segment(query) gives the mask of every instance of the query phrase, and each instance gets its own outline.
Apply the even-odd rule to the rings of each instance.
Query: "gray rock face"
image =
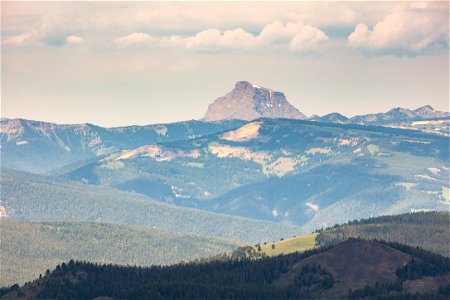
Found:
[[[275,91],[252,84],[246,81],[238,81],[233,90],[224,96],[216,99],[208,108],[204,120],[209,121],[232,119],[251,120],[263,117],[270,118],[306,119],[306,116],[288,102],[284,94],[280,92]]]
[[[450,117],[450,113],[448,112],[438,111],[429,105],[425,105],[414,110],[414,114],[415,113],[421,117],[426,119],[439,118],[443,118]]]

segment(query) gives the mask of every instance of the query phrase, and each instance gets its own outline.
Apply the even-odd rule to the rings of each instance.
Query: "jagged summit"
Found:
[[[235,85],[234,89],[224,96],[217,98],[208,108],[204,120],[209,121],[213,121],[229,119],[234,119],[251,120],[263,117],[272,118],[283,118],[304,119],[307,117],[288,102],[284,94],[280,92],[265,88],[247,81],[238,81]]]
[[[434,118],[449,117],[450,115],[450,113],[448,112],[444,112],[435,110],[432,106],[428,105],[425,105],[414,110],[414,113],[418,115],[423,118]]]

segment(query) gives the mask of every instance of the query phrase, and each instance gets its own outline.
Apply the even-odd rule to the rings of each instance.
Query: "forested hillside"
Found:
[[[159,202],[145,196],[134,193],[119,191],[106,187],[99,187],[78,183],[53,181],[43,176],[3,169],[1,178],[2,196],[0,204],[5,209],[7,217],[14,220],[46,222],[51,221],[71,222],[78,221],[136,225],[176,232],[205,236],[212,236],[228,238],[254,243],[266,240],[277,240],[282,237],[298,235],[302,231],[299,227],[271,222],[218,214],[191,208],[185,208]]]
[[[120,225],[97,223],[85,223],[81,222],[71,223],[64,222],[56,223],[29,223],[10,220],[2,218],[1,223],[1,237],[0,250],[2,263],[0,265],[0,286],[9,286],[15,283],[22,284],[35,278],[44,273],[46,269],[52,269],[62,262],[72,259],[100,263],[111,263],[115,264],[144,266],[172,264],[230,251],[244,243],[232,240],[202,237],[185,234],[169,232],[157,229],[127,225]]]
[[[320,248],[304,252],[257,259],[246,258],[189,263],[163,267],[156,266],[149,268],[102,265],[72,261],[60,265],[52,272],[47,272],[44,277],[22,287],[15,286],[2,290],[5,299],[49,298],[54,299],[92,299],[98,297],[110,297],[114,299],[309,299],[327,299],[335,297],[349,297],[353,299],[364,299],[376,293],[390,299],[409,299],[415,295],[423,299],[447,299],[450,280],[450,260],[441,256],[399,244],[372,242],[356,239],[350,239],[334,247]],[[425,279],[431,284],[421,290]]]
[[[143,194],[163,202],[208,210],[213,212],[298,225],[310,230],[358,219],[374,216],[397,214],[417,210],[445,210],[449,209],[448,159],[449,155],[448,138],[413,130],[349,124],[337,124],[285,119],[257,119],[233,130],[192,139],[146,145],[115,154],[60,173],[60,178],[100,185]]]
[[[450,246],[449,242],[450,236],[450,213],[446,212],[419,212],[392,216],[385,216],[367,219],[352,221],[342,225],[338,225],[318,231],[316,242],[321,246],[336,244],[351,237],[360,237],[366,239],[372,239],[383,240],[405,244],[412,246],[418,246],[431,251],[450,257]]]

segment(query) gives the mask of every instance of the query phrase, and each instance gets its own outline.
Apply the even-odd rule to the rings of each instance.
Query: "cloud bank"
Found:
[[[235,3],[214,3],[133,3],[127,4],[111,3],[108,7],[100,3],[93,3],[88,8],[86,3],[35,3],[31,4],[9,3],[5,4],[6,17],[3,44],[9,46],[56,46],[75,45],[87,47],[115,47],[123,49],[153,47],[165,47],[178,48],[188,51],[247,51],[276,50],[301,53],[332,51],[336,48],[348,46],[355,49],[376,54],[417,55],[428,55],[434,49],[448,50],[448,31],[449,25],[448,2],[427,2],[363,3],[346,2],[326,3],[286,3],[282,5],[271,3],[241,3],[237,9]],[[344,36],[335,32],[347,32]]]
[[[355,29],[348,37],[348,43],[351,47],[369,50],[375,50],[396,51],[406,53],[419,53],[433,47],[441,47],[448,48],[449,34],[448,36],[449,25],[448,14],[443,13],[446,6],[438,5],[435,9],[435,13],[431,14],[422,8],[395,11],[376,24],[371,28],[367,25],[363,23],[358,24]]]

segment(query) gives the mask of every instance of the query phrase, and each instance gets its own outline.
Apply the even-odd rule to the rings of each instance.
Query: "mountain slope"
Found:
[[[400,243],[416,247],[421,247],[425,249],[445,256],[450,257],[450,250],[449,246],[450,240],[450,212],[421,212],[390,216],[384,216],[356,221],[320,230],[316,238],[317,245],[326,246],[339,243],[351,237],[359,237],[370,240],[374,239]]]
[[[337,113],[332,113],[322,116],[316,116],[309,119],[307,120],[316,121],[317,121],[329,123],[349,123],[349,119],[345,116],[341,114]]]
[[[420,285],[420,297],[427,293],[430,299],[446,299],[446,288],[450,283],[450,268],[449,259],[418,249],[398,244],[390,244],[354,239],[350,239],[334,247],[316,249],[310,251],[259,259],[242,259],[211,260],[204,262],[162,267],[144,268],[97,265],[73,261],[60,265],[51,273],[5,296],[5,300],[21,295],[25,298],[90,298],[103,297],[135,299],[325,299],[350,296],[354,299],[365,299],[371,295],[410,299]],[[425,281],[433,284],[424,286]]]
[[[366,219],[352,221],[348,223],[318,230],[315,232],[292,237],[286,237],[275,242],[267,241],[254,246],[254,250],[258,253],[269,255],[287,254],[298,251],[303,251],[319,246],[324,247],[338,244],[350,238],[360,238],[368,240],[381,240],[389,242],[395,242],[414,247],[421,247],[426,250],[448,257],[450,257],[450,251],[449,247],[450,239],[450,212],[431,212],[419,212],[388,216],[383,216]]]
[[[287,101],[283,93],[275,91],[252,84],[246,81],[238,81],[233,90],[224,96],[216,99],[208,108],[204,120],[209,121],[225,120],[232,119],[251,120],[263,117],[270,118],[284,118],[305,119],[306,117]]]
[[[394,283],[397,279],[395,273],[397,269],[407,264],[411,259],[410,255],[384,245],[374,242],[358,239],[351,238],[327,251],[307,258],[296,264],[285,274],[284,274],[276,281],[275,285],[284,285],[293,281],[297,273],[306,265],[319,265],[325,268],[336,280],[333,288],[329,291],[329,295],[339,296],[343,296],[347,293],[349,289],[359,289],[363,288],[367,285],[373,286],[378,282],[379,284],[388,283]]]
[[[119,150],[138,147],[146,144],[167,141],[183,140],[228,130],[238,127],[244,123],[238,120],[217,122],[188,121],[169,124],[159,124],[143,126],[134,126],[110,128],[105,128],[90,124],[82,124],[64,125],[20,119],[1,120],[0,136],[1,142],[1,161],[2,167],[40,173],[49,171],[77,161],[111,153]]]
[[[75,221],[96,222],[119,224],[138,225],[175,232],[179,232],[203,236],[212,236],[236,239],[252,243],[264,240],[277,239],[283,236],[291,236],[301,232],[299,227],[211,213],[196,209],[184,208],[158,202],[139,194],[122,192],[105,187],[99,187],[83,184],[58,182],[50,180],[46,177],[8,170],[2,170],[1,179],[2,196],[0,204],[7,217],[16,220],[46,222],[50,221],[71,222]]]
[[[126,225],[119,225],[99,223],[33,223],[19,222],[2,218],[1,223],[1,236],[0,251],[2,255],[2,262],[0,266],[0,286],[9,286],[15,283],[22,284],[35,278],[44,273],[46,269],[53,269],[60,263],[71,259],[103,263],[110,263],[126,265],[138,265],[143,266],[172,264],[205,256],[209,256],[232,250],[243,244],[233,240],[201,237],[149,228]]]
[[[122,153],[118,156],[103,159],[67,173],[63,178],[101,185],[107,185],[124,190],[138,192],[168,203],[205,209],[216,212],[307,226],[308,230],[325,227],[350,220],[388,214],[396,214],[422,209],[448,210],[448,167],[446,161],[449,154],[448,141],[446,137],[431,135],[416,131],[349,124],[338,124],[286,119],[259,119],[248,123],[235,130],[187,141],[179,141],[145,146]]]

